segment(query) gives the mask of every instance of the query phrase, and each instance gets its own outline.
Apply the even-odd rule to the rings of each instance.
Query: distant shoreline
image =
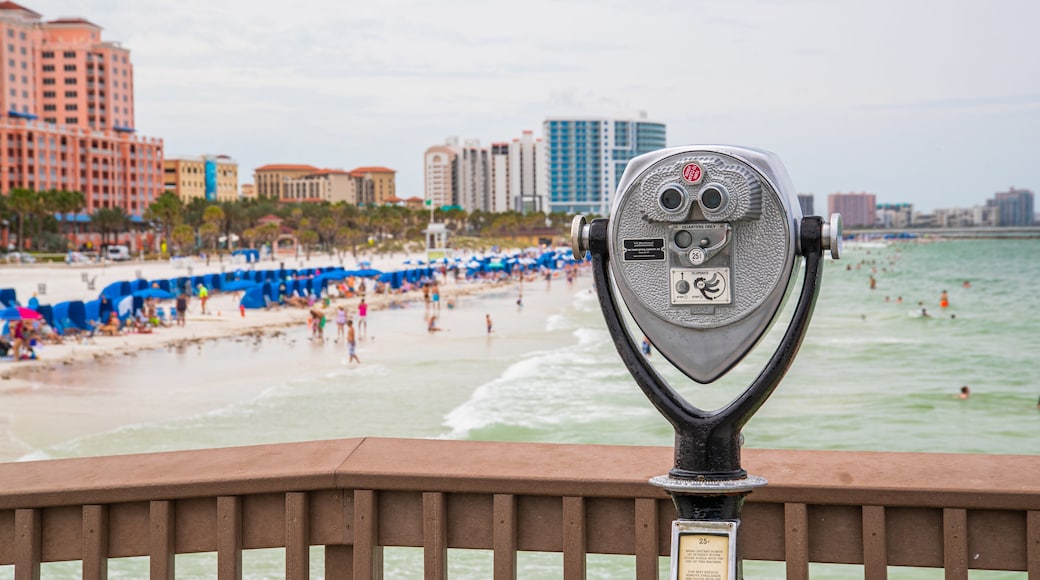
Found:
[[[893,241],[919,239],[948,239],[952,240],[965,239],[1040,239],[1040,225],[1033,226],[1007,227],[923,228],[901,228],[877,229],[845,228],[843,234],[847,237],[852,236],[856,239],[872,240],[889,239]]]

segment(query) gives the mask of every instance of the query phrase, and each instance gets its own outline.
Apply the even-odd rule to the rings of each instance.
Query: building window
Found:
[[[78,110],[78,108],[77,104],[73,103],[69,104],[65,104],[65,110],[68,111],[74,111]]]
[[[54,58],[54,52],[52,51],[44,51],[40,54],[42,58],[49,59]]]
[[[78,118],[76,117],[66,117],[65,119],[65,123],[68,124],[78,124]]]
[[[74,72],[77,70],[75,64],[67,64],[63,67],[65,72]]]
[[[77,79],[74,77],[66,77],[64,80],[64,84],[67,85],[73,85],[77,84]]]
[[[55,79],[53,78],[47,77],[49,78],[43,78],[42,80],[42,84],[45,85],[54,85],[55,83]]]
[[[78,96],[77,91],[73,90],[69,91],[65,91],[65,94],[64,94],[66,98],[75,98]]]
[[[46,98],[54,98],[57,96],[56,95],[55,91],[44,91],[43,93],[43,97]]]
[[[76,56],[76,52],[74,51],[64,51],[63,55],[65,59],[66,58],[75,58]]]

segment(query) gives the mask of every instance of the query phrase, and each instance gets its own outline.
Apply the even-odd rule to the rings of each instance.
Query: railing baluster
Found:
[[[285,511],[286,515],[285,526],[286,547],[285,562],[286,579],[308,579],[310,574],[309,561],[310,533],[309,500],[307,492],[287,492],[285,499]]]
[[[353,567],[353,546],[345,545],[326,545],[324,558],[325,574],[326,578],[341,580],[352,580],[354,576]]]
[[[1040,511],[1031,511],[1026,512],[1027,524],[1026,538],[1027,544],[1027,566],[1028,580],[1040,580]]]
[[[423,500],[423,530],[424,564],[424,579],[429,580],[446,580],[447,576],[447,510],[445,493],[435,492],[424,492],[422,496]]]
[[[967,512],[963,509],[945,508],[943,512],[943,536],[945,579],[950,580],[968,580]]]
[[[15,580],[39,580],[41,571],[42,545],[42,532],[41,509],[15,509]]]
[[[583,580],[586,576],[586,556],[587,550],[586,541],[584,497],[563,497],[563,542],[564,580]]]
[[[493,498],[493,540],[494,580],[516,580],[517,574],[517,512],[516,497],[511,494],[495,494]]]
[[[635,536],[636,576],[637,580],[658,580],[660,555],[659,521],[656,500],[648,498],[636,498],[635,503]]]
[[[150,502],[149,507],[150,538],[149,545],[150,567],[150,580],[173,580],[175,576],[175,518],[173,501],[155,500]]]
[[[808,538],[808,520],[806,503],[784,503],[785,531],[785,555],[787,576],[788,580],[808,580],[808,565],[809,561]]]
[[[109,541],[108,520],[108,509],[106,505],[84,505],[82,509],[82,531],[83,535],[82,562],[82,577],[86,580],[103,580],[107,578]]]
[[[237,496],[219,496],[217,500],[217,555],[218,579],[223,580],[242,580],[242,551],[243,547],[242,528],[241,498]]]
[[[383,580],[383,548],[378,543],[378,532],[377,493],[372,490],[355,490],[354,494],[355,504],[355,522],[354,576],[356,580]]]
[[[885,508],[881,506],[862,506],[862,525],[865,580],[887,580],[887,553],[886,520]]]

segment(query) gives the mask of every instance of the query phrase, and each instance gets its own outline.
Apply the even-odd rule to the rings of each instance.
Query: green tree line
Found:
[[[143,213],[144,227],[154,227],[169,253],[189,254],[201,250],[217,252],[234,248],[254,248],[275,243],[285,230],[295,236],[304,252],[319,251],[356,253],[363,245],[386,251],[402,250],[407,242],[420,243],[431,212],[390,205],[360,207],[343,203],[285,203],[265,198],[230,201],[211,201],[198,197],[185,203],[174,192],[166,191],[156,198]],[[85,207],[84,195],[78,192],[54,190],[37,192],[26,189],[13,189],[8,196],[0,196],[0,215],[9,221],[12,233],[16,235],[17,247],[24,250],[26,240],[33,239],[33,249],[45,251],[64,251],[68,248],[67,233],[90,232],[100,234],[103,244],[136,226],[121,208],[100,208],[90,214],[90,224],[67,223],[60,216],[81,213]],[[434,221],[445,223],[454,236],[495,237],[506,238],[536,234],[565,235],[570,224],[568,215],[514,212],[492,213],[451,208],[433,210]],[[281,226],[271,223],[261,224],[259,219],[273,214],[283,220]]]

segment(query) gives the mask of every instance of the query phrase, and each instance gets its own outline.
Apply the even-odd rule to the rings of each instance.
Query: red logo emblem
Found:
[[[682,173],[685,180],[691,183],[697,183],[703,178],[703,170],[697,163],[690,163],[684,166]]]

